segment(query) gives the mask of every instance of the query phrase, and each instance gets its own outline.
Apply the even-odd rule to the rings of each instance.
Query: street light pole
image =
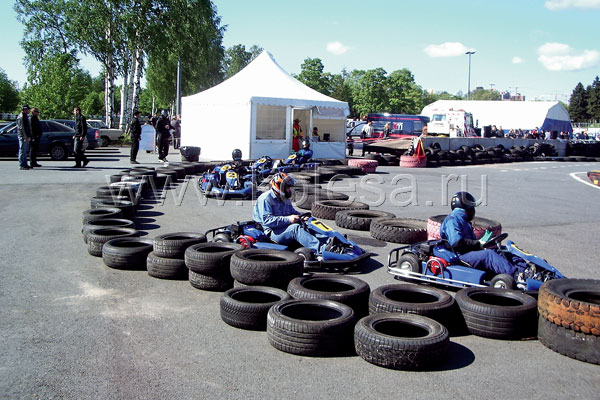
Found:
[[[465,54],[469,56],[468,71],[468,100],[470,100],[470,83],[471,65],[471,57],[474,53],[475,55],[475,51],[469,51],[465,53]]]

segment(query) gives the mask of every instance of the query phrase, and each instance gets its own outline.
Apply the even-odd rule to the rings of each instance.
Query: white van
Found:
[[[473,115],[465,110],[457,110],[451,109],[443,110],[433,109],[433,113],[430,117],[430,121],[427,125],[429,135],[436,135],[454,137],[471,137],[476,136],[475,130],[473,124]]]

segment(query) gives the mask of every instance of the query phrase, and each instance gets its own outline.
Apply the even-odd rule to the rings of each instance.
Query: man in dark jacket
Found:
[[[87,158],[84,153],[84,141],[86,137],[87,133],[87,122],[85,118],[81,113],[81,109],[79,107],[75,107],[73,111],[75,118],[76,123],[74,141],[75,164],[72,168],[77,168],[86,167],[89,162]]]
[[[32,133],[31,132],[31,128],[30,121],[28,116],[30,109],[28,105],[23,105],[22,111],[17,118],[16,123],[17,127],[17,131],[19,143],[19,153],[18,157],[21,170],[29,170],[30,168],[27,161],[27,156],[29,151],[29,147]]]
[[[157,121],[156,127],[158,139],[159,160],[163,162],[167,162],[167,157],[169,149],[170,129],[170,121],[168,117],[168,112],[165,110],[163,110],[161,118]]]
[[[30,150],[29,154],[30,160],[30,164],[31,168],[35,167],[38,168],[43,166],[37,163],[37,155],[42,134],[39,118],[39,111],[38,107],[33,109],[33,114],[30,120],[31,124],[31,129],[32,135],[30,143]]]
[[[139,120],[140,114],[139,110],[134,110],[133,115],[133,119],[131,123],[130,129],[131,137],[131,141],[130,164],[140,164],[136,160],[137,155],[139,148],[139,143],[141,139],[141,125]]]

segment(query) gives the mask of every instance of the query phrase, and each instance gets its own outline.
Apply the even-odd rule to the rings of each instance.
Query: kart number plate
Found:
[[[313,222],[312,220],[312,225],[319,229],[323,231],[331,231],[332,229],[328,226],[323,223],[319,220],[314,220]]]
[[[256,163],[258,164],[261,163],[265,163],[266,161],[266,159],[264,158],[259,159]]]
[[[226,178],[229,179],[235,179],[239,176],[238,175],[237,173],[233,171],[229,171],[228,173],[227,171]]]
[[[230,169],[231,169],[231,165],[227,165],[229,164],[225,165],[221,167],[221,171],[226,171]]]

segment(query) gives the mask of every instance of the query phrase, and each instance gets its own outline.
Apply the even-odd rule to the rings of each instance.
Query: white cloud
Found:
[[[523,59],[520,57],[516,56],[512,58],[512,63],[515,64],[519,64],[523,63]]]
[[[569,8],[574,8],[587,9],[600,8],[600,0],[547,0],[545,3],[545,7],[550,10],[554,11],[561,10]]]
[[[349,50],[349,47],[341,43],[342,42],[331,42],[327,43],[326,50],[330,53],[334,54],[335,55],[341,55],[345,53]]]
[[[546,43],[538,48],[538,60],[547,70],[554,71],[576,71],[594,67],[600,65],[600,52],[596,50],[584,50],[581,52],[577,52],[566,44],[558,43]]]
[[[474,51],[474,49],[466,47],[466,46],[459,42],[447,42],[437,45],[429,45],[424,48],[424,52],[431,57],[454,57],[458,56],[463,55],[468,51]]]

